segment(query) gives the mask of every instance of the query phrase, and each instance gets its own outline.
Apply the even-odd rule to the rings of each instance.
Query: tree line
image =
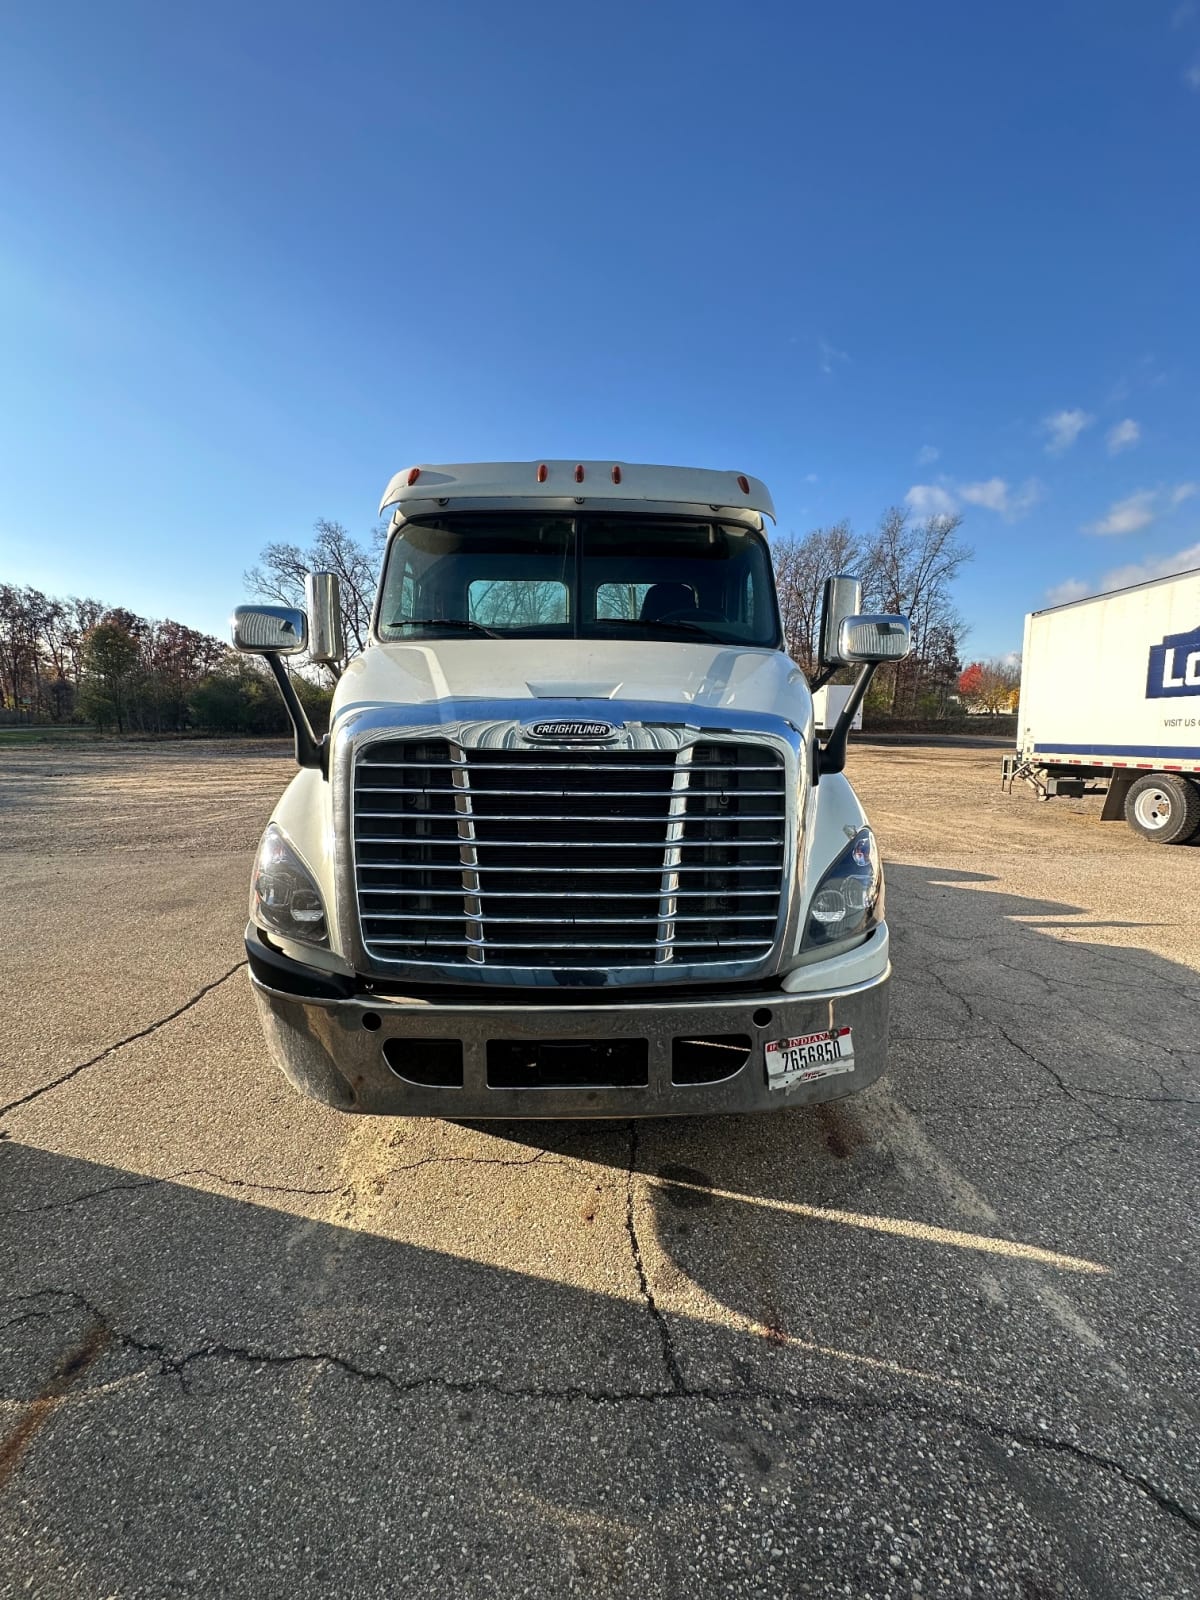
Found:
[[[279,736],[289,731],[287,717],[276,686],[257,659],[240,656],[220,640],[171,619],[153,620],[91,598],[56,598],[33,587],[0,583],[0,705],[6,721],[52,724],[88,723],[108,732],[160,735],[197,731]],[[329,694],[298,675],[297,687],[316,723],[326,717]]]
[[[193,730],[250,734],[283,734],[289,725],[277,689],[258,659],[239,656],[220,640],[170,619],[152,620],[90,598],[55,598],[33,588],[0,583],[0,704],[6,719],[54,723],[89,722],[120,733],[171,734]],[[887,509],[873,532],[861,535],[846,520],[799,535],[776,535],[772,551],[788,652],[809,675],[816,673],[821,595],[828,575],[848,572],[861,578],[865,611],[907,614],[912,622],[913,651],[905,661],[878,671],[868,702],[870,711],[898,716],[939,717],[962,699],[1000,703],[991,670],[983,687],[974,671],[966,674],[959,654],[968,629],[953,603],[953,584],[973,552],[960,539],[961,517],[938,515],[913,520],[903,508]],[[305,573],[314,570],[336,571],[340,579],[349,657],[366,647],[383,542],[381,527],[359,543],[340,522],[319,519],[309,544],[270,543],[243,577],[248,594],[264,600],[302,606]],[[312,666],[293,674],[316,725],[326,721],[330,689]]]

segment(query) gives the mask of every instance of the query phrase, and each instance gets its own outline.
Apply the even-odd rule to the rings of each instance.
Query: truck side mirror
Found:
[[[861,667],[838,718],[824,743],[818,750],[814,769],[816,776],[844,771],[849,731],[878,666],[904,659],[911,650],[911,631],[909,619],[900,615],[861,615],[861,587],[856,579],[839,574],[826,582],[822,608],[819,647],[822,671],[814,681],[814,689],[826,685],[840,666]]]
[[[306,577],[306,598],[310,633],[309,656],[312,661],[322,663],[337,663],[345,657],[345,647],[341,608],[339,579],[336,574],[329,572],[310,572]]]
[[[827,579],[824,586],[819,630],[818,657],[822,667],[831,668],[847,663],[839,652],[840,632],[843,621],[855,616],[861,612],[861,584],[858,579],[846,574],[838,574]]]
[[[243,653],[262,655],[279,689],[294,730],[296,759],[299,766],[320,768],[327,777],[327,760],[324,746],[317,740],[290,677],[280,657],[302,653],[308,644],[308,623],[304,612],[290,607],[258,605],[236,607],[230,620],[234,648]]]
[[[294,655],[304,651],[308,641],[308,625],[304,612],[292,607],[260,605],[243,605],[235,608],[231,618],[231,632],[234,648],[241,653],[268,655]]]
[[[847,664],[879,664],[903,659],[909,654],[911,647],[911,632],[908,618],[897,615],[852,615],[843,618],[839,627],[837,644],[840,662]]]

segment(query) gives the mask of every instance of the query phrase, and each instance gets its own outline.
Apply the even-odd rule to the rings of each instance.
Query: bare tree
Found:
[[[801,538],[791,534],[776,538],[771,546],[788,654],[810,675],[816,671],[821,596],[826,578],[837,573],[854,572],[862,565],[867,553],[848,521],[843,520],[827,528],[813,529]]]
[[[323,518],[314,523],[314,539],[307,548],[283,541],[266,545],[257,564],[242,575],[245,587],[252,596],[291,606],[304,606],[304,578],[311,571],[328,571],[338,575],[349,658],[366,648],[386,529],[381,523],[372,530],[367,547],[356,541],[342,523]]]
[[[895,506],[886,511],[872,540],[863,574],[866,603],[882,612],[906,614],[911,620],[913,647],[909,659],[879,675],[891,688],[890,710],[910,714],[916,712],[933,657],[946,661],[948,641],[957,652],[967,631],[951,600],[951,587],[963,565],[974,557],[970,548],[956,539],[963,520],[960,515],[934,515],[912,524],[906,510]]]

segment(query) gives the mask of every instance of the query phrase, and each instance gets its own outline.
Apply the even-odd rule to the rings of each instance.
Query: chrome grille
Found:
[[[760,962],[777,938],[787,829],[785,766],[777,750],[763,744],[711,739],[676,750],[468,749],[445,739],[372,742],[355,765],[354,814],[356,889],[364,949],[372,961],[526,969],[599,968]]]

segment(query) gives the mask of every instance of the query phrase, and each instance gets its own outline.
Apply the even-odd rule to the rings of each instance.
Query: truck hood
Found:
[[[464,714],[479,715],[480,700],[527,706],[534,717],[540,701],[587,701],[594,716],[613,716],[621,702],[660,705],[685,718],[690,710],[721,709],[779,716],[806,733],[811,722],[811,699],[804,674],[780,651],[674,641],[537,639],[501,640],[466,638],[425,643],[375,644],[347,666],[334,698],[334,722],[357,710],[391,704],[429,707],[430,720],[450,722]]]

